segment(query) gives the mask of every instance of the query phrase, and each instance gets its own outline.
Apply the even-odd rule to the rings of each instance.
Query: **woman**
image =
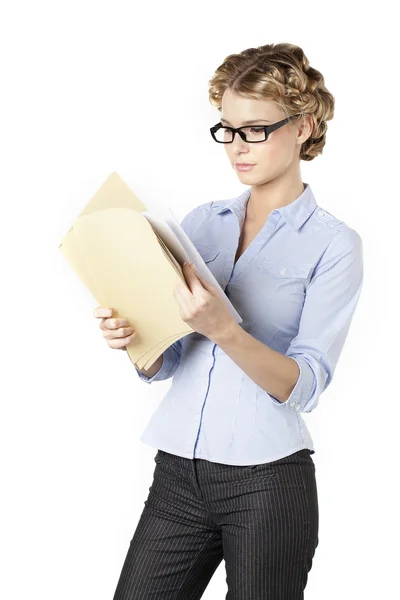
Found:
[[[195,331],[170,346],[149,370],[137,373],[147,383],[173,377],[173,383],[140,439],[158,450],[153,482],[125,560],[113,600],[194,600],[201,597],[216,569],[224,557],[229,600],[301,600],[318,542],[318,504],[312,439],[300,413],[312,411],[332,379],[360,294],[363,280],[362,243],[358,233],[316,204],[310,185],[301,181],[300,160],[310,161],[323,152],[328,121],[333,117],[334,99],[325,86],[322,74],[311,66],[300,47],[283,43],[253,48],[227,57],[210,80],[210,101],[221,113],[221,122],[210,129],[214,140],[224,145],[229,160],[246,189],[238,198],[201,204],[183,219],[182,225],[244,321],[238,325],[212,286],[198,276],[189,264],[183,267],[186,284],[178,284],[174,294],[183,318]],[[132,341],[133,330],[125,319],[111,319],[112,309],[96,309],[104,335],[112,348],[122,348]]]

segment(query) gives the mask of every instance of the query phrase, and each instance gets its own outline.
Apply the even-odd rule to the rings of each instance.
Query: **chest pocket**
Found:
[[[221,285],[221,281],[223,269],[223,254],[220,250],[196,244],[196,248],[202,257],[208,268],[220,285]]]
[[[196,245],[196,248],[202,257],[205,263],[207,264],[213,261],[217,258],[221,251],[200,245]]]
[[[304,295],[310,278],[313,265],[306,263],[289,263],[273,258],[266,257],[261,263],[259,271],[257,284],[259,288],[268,293],[299,294]]]

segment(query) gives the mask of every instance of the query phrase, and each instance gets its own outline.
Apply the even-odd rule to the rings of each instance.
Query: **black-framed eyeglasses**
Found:
[[[258,143],[266,141],[270,133],[278,129],[293,119],[302,116],[301,114],[295,114],[271,125],[253,125],[236,128],[225,126],[220,122],[210,128],[211,135],[216,142],[221,143],[232,143],[236,132],[239,134],[243,141],[251,143]]]

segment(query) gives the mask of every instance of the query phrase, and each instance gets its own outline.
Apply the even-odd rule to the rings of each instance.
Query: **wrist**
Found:
[[[237,336],[242,330],[241,326],[237,322],[232,320],[222,331],[218,332],[216,336],[213,337],[213,340],[217,345],[222,346],[230,343],[235,340]]]

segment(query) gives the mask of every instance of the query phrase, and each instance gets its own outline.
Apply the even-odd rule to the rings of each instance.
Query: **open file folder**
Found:
[[[138,334],[126,347],[130,359],[138,369],[148,369],[171,344],[194,331],[180,316],[179,306],[173,295],[177,274],[185,285],[182,266],[185,261],[193,262],[199,275],[215,286],[236,322],[243,321],[208,268],[196,248],[172,214],[165,216],[148,211],[117,173],[112,173],[88,203],[61,242],[59,248],[71,266],[101,307],[114,307],[114,316],[125,317]]]

